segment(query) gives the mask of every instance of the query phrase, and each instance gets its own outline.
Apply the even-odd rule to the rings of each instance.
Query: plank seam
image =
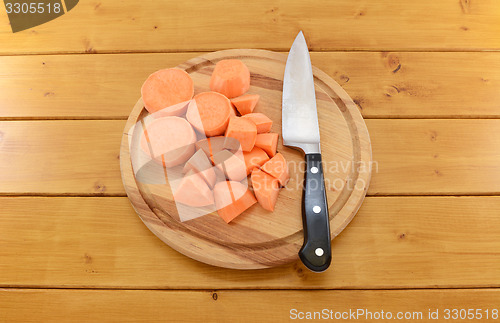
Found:
[[[165,291],[188,292],[214,292],[237,291],[243,292],[252,291],[259,291],[263,292],[274,291],[288,291],[292,292],[301,291],[413,291],[441,291],[448,290],[452,291],[463,290],[500,290],[500,285],[496,286],[459,286],[455,287],[451,286],[441,287],[405,287],[383,288],[236,288],[195,288],[151,288],[137,287],[138,288],[125,287],[66,287],[54,285],[43,286],[31,285],[0,285],[0,291],[9,290],[57,290],[80,291],[84,290],[105,291],[155,291],[160,292]]]
[[[193,49],[171,50],[151,50],[139,51],[135,50],[131,51],[127,50],[108,50],[88,52],[82,51],[38,52],[8,52],[0,53],[0,57],[13,56],[37,56],[74,55],[99,55],[122,54],[162,54],[185,53],[208,53],[221,50],[231,49],[233,48],[216,48],[212,49]],[[420,49],[411,48],[407,49],[397,48],[382,48],[364,49],[350,48],[334,49],[310,48],[311,53],[344,52],[393,52],[416,53],[424,53],[428,52],[437,53],[464,53],[487,52],[500,52],[500,48],[478,48],[468,49],[464,48],[450,49],[434,49],[430,48]],[[288,49],[276,48],[256,48],[283,53],[287,53]]]
[[[86,197],[101,197],[105,198],[120,197],[128,197],[125,193],[60,193],[30,193],[32,192],[23,193],[15,192],[11,193],[1,192],[0,197],[69,197],[79,198]],[[465,194],[449,193],[440,193],[418,194],[400,194],[396,193],[392,194],[367,194],[366,197],[374,198],[395,197],[430,197],[428,198],[437,197],[500,197],[500,192],[492,192],[491,194],[487,193],[469,193]]]
[[[126,116],[111,116],[101,117],[97,116],[93,117],[81,116],[57,116],[53,117],[0,117],[0,121],[68,121],[75,120],[98,121],[102,121],[100,120],[108,121],[121,120],[125,121],[129,118]]]
[[[445,116],[420,116],[422,115],[414,116],[391,116],[386,115],[382,116],[364,116],[363,120],[500,120],[500,115],[482,116],[467,115]],[[90,117],[86,116],[65,116],[43,117],[0,117],[0,121],[69,121],[73,120],[96,121],[126,121],[129,116],[107,116],[103,117],[95,116]]]

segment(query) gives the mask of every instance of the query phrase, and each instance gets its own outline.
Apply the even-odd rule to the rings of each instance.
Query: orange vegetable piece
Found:
[[[149,113],[153,113],[163,109],[165,109],[164,115],[181,116],[185,111],[185,107],[180,107],[180,106],[169,108],[169,107],[188,101],[193,98],[194,90],[194,84],[189,74],[182,70],[175,68],[170,68],[168,69],[163,69],[155,72],[150,75],[143,84],[141,90],[142,97],[145,107]],[[166,111],[170,110],[170,114]]]
[[[276,133],[260,133],[262,134],[258,134],[256,139],[255,146],[261,148],[266,152],[269,157],[274,157],[277,151],[278,137],[280,136]]]
[[[207,157],[211,157],[210,138],[207,138],[197,141],[195,145],[197,150],[201,150],[205,153]]]
[[[233,138],[239,141],[241,148],[244,152],[252,150],[256,141],[257,131],[256,125],[250,120],[239,117],[232,117],[229,122],[225,135],[227,137]]]
[[[289,179],[289,174],[288,167],[286,161],[284,157],[281,153],[278,153],[263,165],[261,169],[265,172],[274,177],[278,180],[281,186],[285,186]]]
[[[142,150],[152,158],[161,163],[166,167],[171,167],[179,165],[188,160],[193,154],[195,150],[196,135],[190,124],[183,118],[172,116],[155,119],[147,125],[140,142]]]
[[[233,107],[232,105],[230,113],[230,117],[236,117],[237,115],[235,109],[234,105]]]
[[[253,112],[254,109],[260,97],[258,94],[247,94],[236,98],[234,98],[230,100],[233,105],[234,105],[241,115],[245,115]]]
[[[210,161],[201,148],[188,160],[184,166],[183,171],[185,173],[192,171],[195,173],[199,173],[200,175],[210,187],[214,187],[216,179],[216,175],[213,167]]]
[[[244,179],[247,175],[245,163],[242,158],[239,157],[231,152],[227,150],[222,150],[213,156],[213,161],[216,167],[224,173],[227,179],[234,181],[240,181]]]
[[[199,173],[194,173],[193,171],[189,171],[182,179],[179,185],[174,192],[173,196],[175,201],[189,206],[196,207],[201,207],[210,205],[214,204],[214,196],[212,191]]]
[[[243,116],[241,117],[243,118],[247,118],[251,120],[256,124],[258,134],[259,133],[266,133],[270,131],[273,123],[272,120],[265,115],[261,113],[250,113]]]
[[[203,133],[208,137],[221,135],[224,134],[228,124],[231,112],[232,106],[228,98],[221,94],[216,92],[203,92],[196,95],[193,100],[194,100],[196,104],[189,104],[186,114],[186,118],[198,132]]]
[[[218,62],[215,67],[210,80],[210,88],[211,90],[222,94],[229,98],[233,98],[241,95],[248,91],[250,84],[250,73],[246,65],[242,61],[235,59],[226,59]]]
[[[157,118],[169,116],[181,116],[185,114],[189,105],[190,103],[191,105],[192,100],[188,100],[190,101],[185,101],[168,107],[157,111],[153,113],[154,118]]]
[[[259,204],[266,210],[273,211],[279,194],[279,181],[272,176],[257,168],[252,171],[251,178],[253,190]]]
[[[227,224],[258,201],[250,190],[244,185],[239,182],[233,181],[223,181],[216,184],[213,191],[215,203],[219,215]]]
[[[269,160],[269,158],[266,152],[262,149],[258,147],[254,147],[250,152],[244,152],[243,154],[246,167],[246,174],[249,175],[255,168],[259,168],[265,163]]]
[[[196,148],[201,150],[211,159],[217,153],[225,149],[229,150],[234,152],[240,149],[240,144],[236,139],[232,138],[227,138],[223,136],[216,136],[200,140],[196,144]]]

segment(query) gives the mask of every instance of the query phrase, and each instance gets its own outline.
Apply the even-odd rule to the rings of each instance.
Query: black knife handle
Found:
[[[305,154],[306,166],[306,171],[304,176],[303,195],[303,216],[304,242],[302,247],[299,252],[299,257],[306,267],[313,271],[318,272],[326,270],[329,266],[331,262],[331,243],[329,223],[328,205],[326,197],[321,154],[318,153],[314,154]]]

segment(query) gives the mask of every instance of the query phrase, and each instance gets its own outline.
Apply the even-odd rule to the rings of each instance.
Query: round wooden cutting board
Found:
[[[281,190],[274,212],[265,211],[260,205],[256,204],[227,225],[215,212],[187,221],[181,222],[168,185],[143,183],[135,178],[131,163],[129,143],[135,124],[148,115],[140,98],[133,109],[126,124],[121,144],[120,160],[122,177],[127,194],[139,216],[152,232],[171,247],[189,257],[208,264],[235,269],[254,269],[271,267],[288,263],[298,259],[298,252],[303,242],[301,205],[304,162],[303,153],[282,145],[281,136],[281,108],[283,77],[287,55],[263,50],[238,49],[208,53],[177,66],[190,74],[195,84],[195,94],[209,90],[209,80],[214,67],[219,60],[231,58],[243,60],[251,72],[251,86],[248,94],[260,94],[260,100],[254,112],[263,112],[274,121],[272,131],[280,134],[278,149],[285,157],[289,165],[291,179],[285,188]],[[330,218],[330,226],[332,239],[340,233],[355,215],[365,196],[371,176],[371,146],[368,131],[359,110],[345,91],[331,77],[313,66],[321,140],[321,145]]]

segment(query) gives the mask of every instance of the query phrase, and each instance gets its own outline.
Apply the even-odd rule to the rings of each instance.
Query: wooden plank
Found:
[[[29,194],[65,194],[111,195],[124,192],[119,169],[119,147],[125,121],[69,121],[10,121],[0,122],[0,193]]]
[[[294,1],[281,2],[275,1],[210,1],[188,1],[184,2],[154,1],[146,5],[142,2],[130,2],[125,4],[118,0],[81,2],[71,12],[53,21],[19,33],[12,33],[6,15],[0,17],[0,32],[1,54],[31,53],[149,51],[210,50],[224,48],[263,48],[288,49],[298,31],[303,30],[312,49],[319,50],[360,49],[398,49],[463,50],[496,49],[500,48],[500,4],[494,0],[476,2],[451,0],[440,1],[426,0],[417,2],[411,1],[355,1],[345,0],[332,2],[325,0],[312,2]]]
[[[320,68],[337,81],[347,91],[360,107],[365,118],[432,117],[499,117],[500,83],[500,52],[468,53],[376,52],[317,52],[311,54],[313,64]],[[73,55],[23,56],[0,57],[0,64],[3,68],[0,74],[1,101],[0,118],[126,118],[140,95],[140,86],[149,73],[161,68],[175,66],[201,53],[172,53],[168,54]]]
[[[383,52],[381,53],[319,53],[312,56],[313,62],[336,80],[349,94],[360,108],[364,118],[414,118],[436,118],[499,117],[500,87],[500,64],[499,53],[449,53]]]
[[[373,159],[378,170],[374,170],[369,191],[371,195],[398,194],[449,194],[456,195],[479,194],[500,194],[499,168],[500,154],[500,135],[496,135],[500,126],[500,120],[366,120],[372,141]]]
[[[394,120],[366,120],[372,141],[374,165],[368,195],[440,195],[500,194],[500,181],[496,174],[500,174],[500,136],[499,132],[500,120]],[[120,142],[125,120],[65,120],[61,121],[0,121],[0,194],[124,195],[118,160]]]
[[[320,275],[310,272],[299,262],[267,270],[232,270],[209,266],[186,257],[167,246],[150,232],[135,213],[127,198],[107,197],[1,197],[0,202],[0,283],[1,287],[51,287],[189,289],[256,288],[301,289],[350,288],[368,289],[373,288],[500,287],[500,217],[500,197],[368,197],[350,225],[332,243],[333,260],[331,268]],[[299,211],[293,216],[301,217]]]
[[[292,320],[306,320],[310,314],[317,321],[338,319],[346,322],[363,321],[386,321],[430,321],[430,312],[436,312],[438,321],[445,321],[446,315],[453,316],[452,309],[465,310],[457,313],[457,319],[453,322],[488,321],[496,321],[498,317],[500,294],[498,289],[421,290],[365,291],[358,290],[346,291],[215,291],[162,291],[140,290],[58,290],[44,289],[38,290],[6,289],[0,291],[0,320],[7,322],[41,322],[52,321],[79,322],[83,319],[87,322],[164,322],[168,321],[183,322],[286,322]],[[486,315],[488,309],[488,320]]]
[[[0,99],[3,104],[0,118],[116,118],[126,119],[135,103],[141,95],[140,90],[142,84],[149,74],[162,68],[175,66],[197,55],[190,53],[176,54],[170,54],[100,55],[72,55],[22,56],[0,57],[0,65],[4,67],[0,73],[0,88],[4,89],[0,94]]]

